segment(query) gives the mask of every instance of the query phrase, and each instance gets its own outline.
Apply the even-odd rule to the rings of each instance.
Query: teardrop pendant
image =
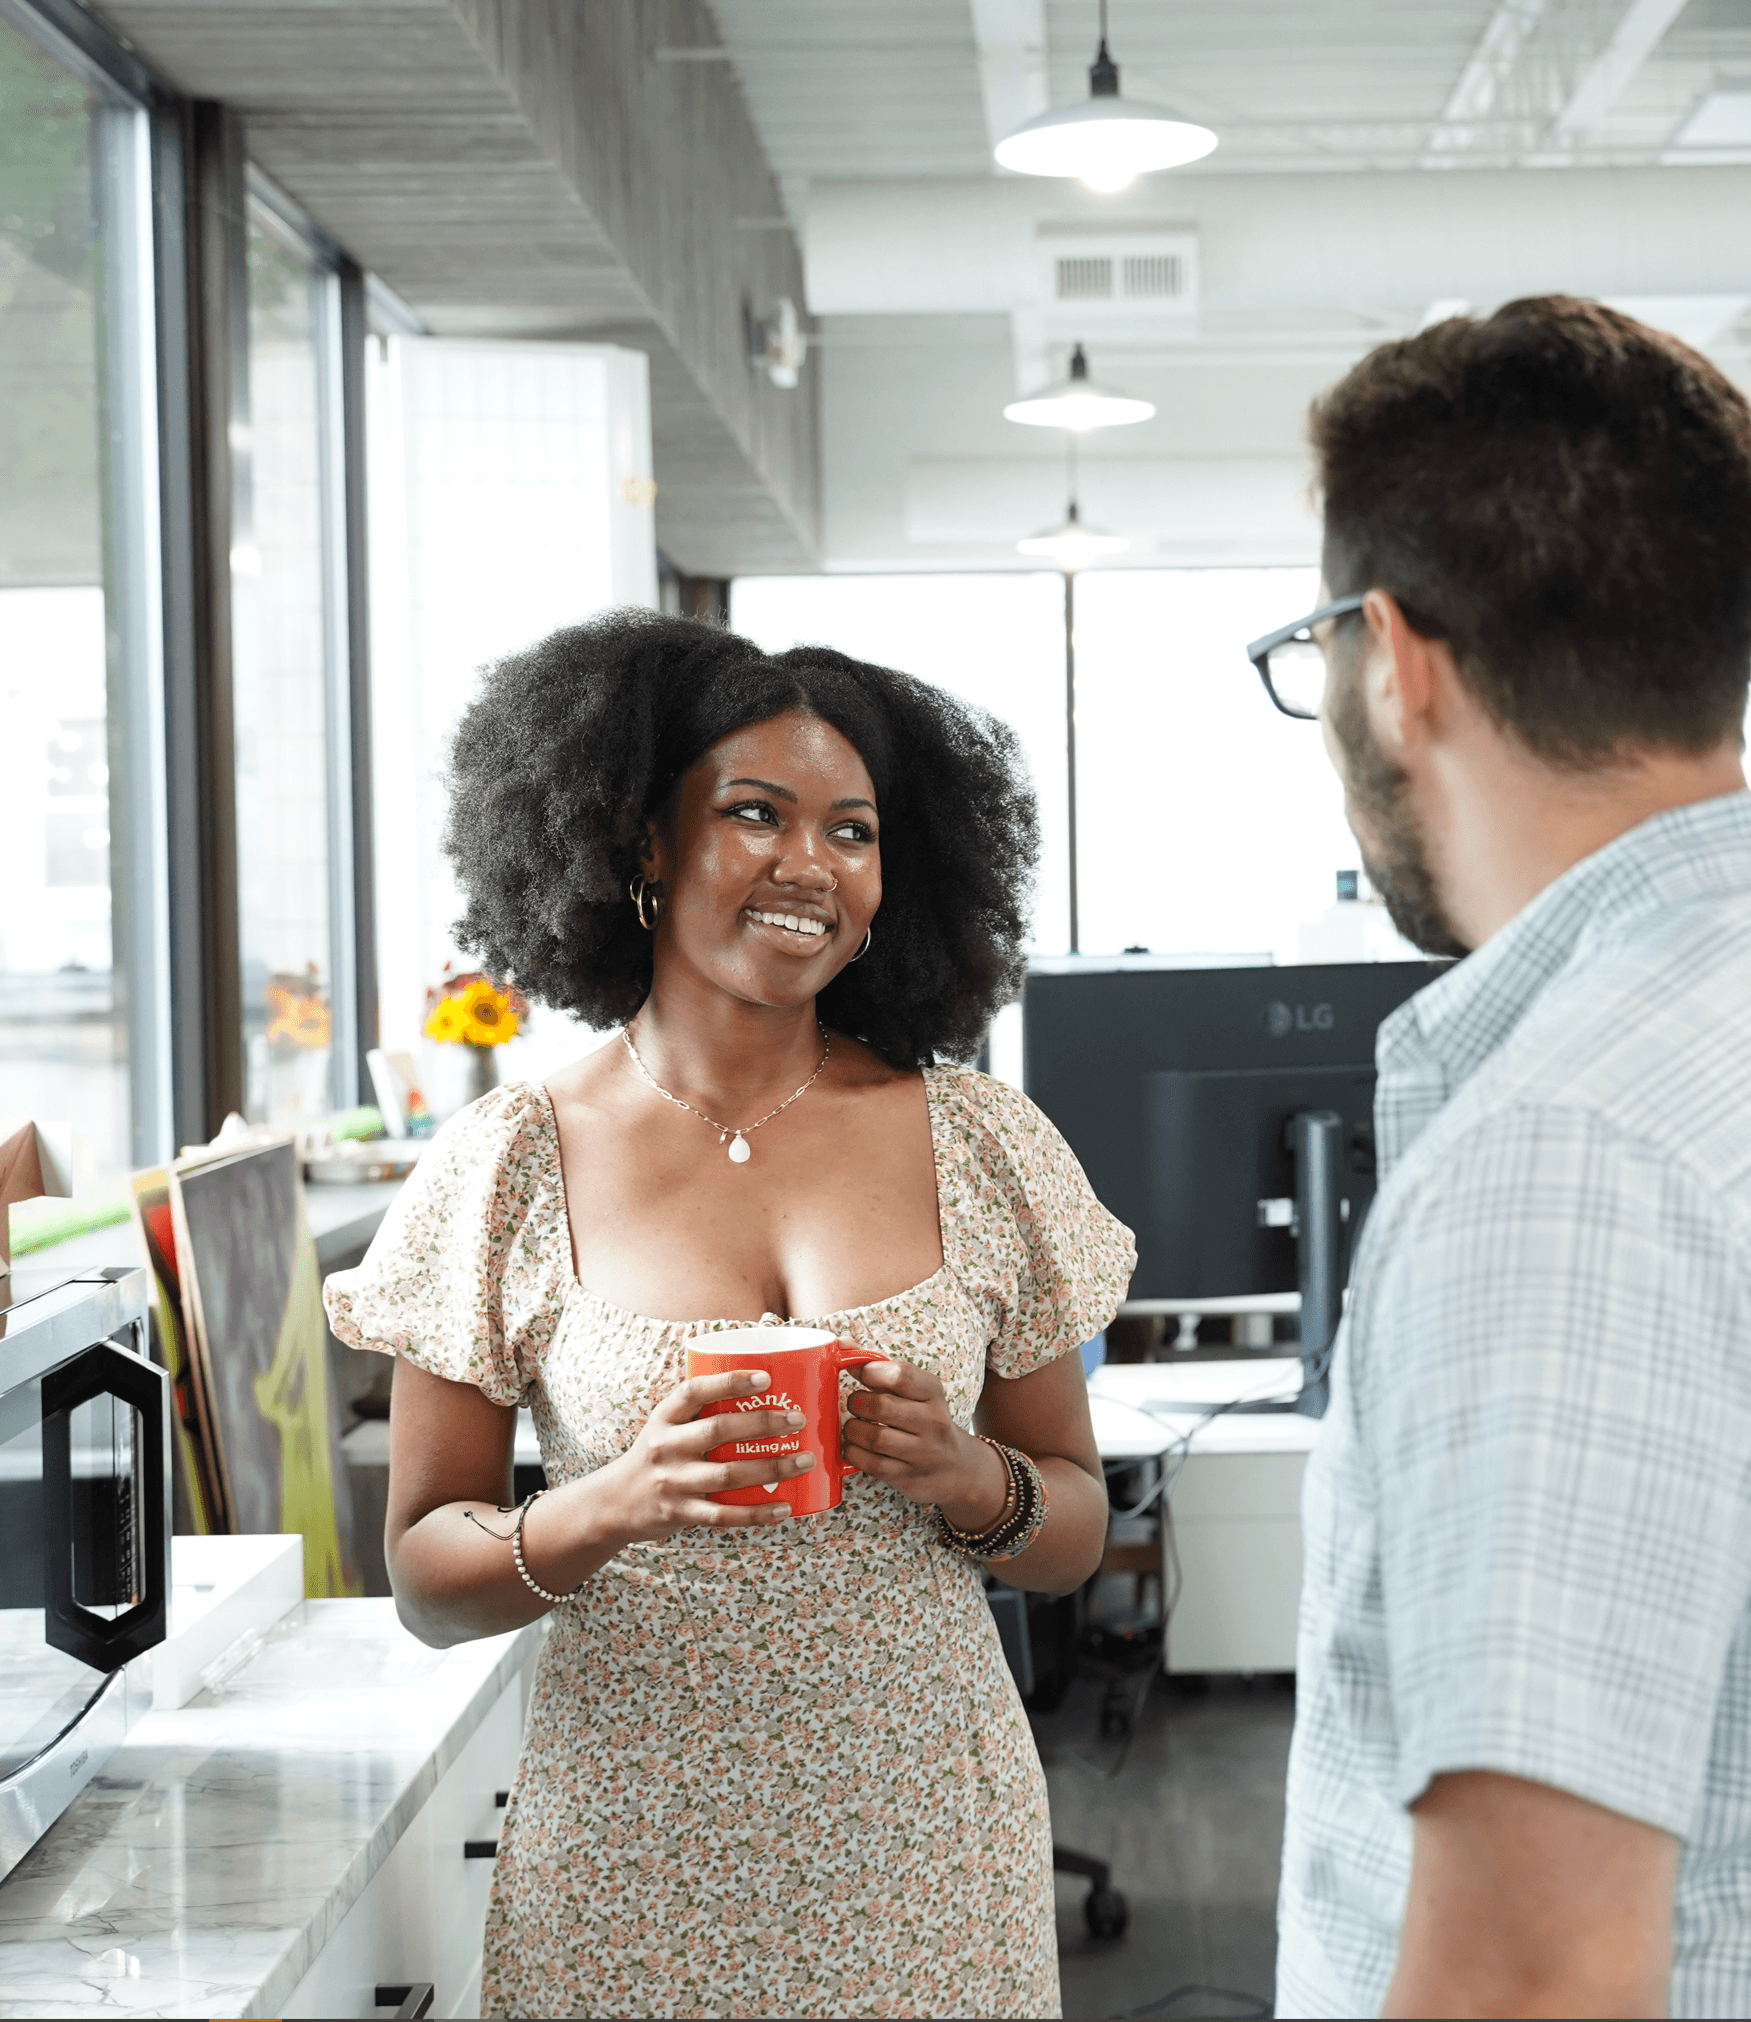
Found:
[[[728,1156],[731,1161],[740,1164],[748,1161],[751,1157],[751,1148],[742,1135],[738,1131],[729,1145]]]

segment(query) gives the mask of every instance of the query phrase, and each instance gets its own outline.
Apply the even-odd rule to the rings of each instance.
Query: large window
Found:
[[[168,1022],[163,998],[164,892],[160,804],[161,749],[146,115],[76,60],[0,17],[0,804],[6,811],[0,943],[0,1114],[73,1124],[75,1181],[81,1191],[111,1187],[131,1165],[162,1153],[168,1133]]]
[[[1075,602],[1080,949],[1098,955],[1140,946],[1158,954],[1299,957],[1302,929],[1333,905],[1336,871],[1356,868],[1358,856],[1316,727],[1286,720],[1270,707],[1244,655],[1244,642],[1312,607],[1318,582],[1313,569],[1088,571],[1077,577]],[[774,651],[811,640],[900,667],[950,688],[1010,721],[1028,754],[1042,806],[1043,858],[1033,938],[1039,952],[1060,953],[1068,944],[1064,607],[1060,576],[975,576],[740,578],[732,588],[731,624]]]
[[[341,485],[339,281],[330,263],[260,193],[251,196],[248,218],[247,432],[236,446],[232,570],[239,898],[247,1112],[251,1120],[307,1126],[354,1097],[356,1042],[349,1025],[351,921],[348,905],[347,641]]]

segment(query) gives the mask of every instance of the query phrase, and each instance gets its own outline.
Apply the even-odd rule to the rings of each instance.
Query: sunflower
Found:
[[[439,1042],[461,1042],[466,1038],[465,1021],[460,1004],[454,998],[440,997],[432,1009],[425,1023],[424,1030],[426,1035]]]
[[[301,975],[284,973],[270,977],[265,989],[266,1038],[271,1048],[287,1047],[312,1050],[330,1045],[332,1033],[330,1011],[322,994]]]
[[[311,996],[297,1001],[290,1036],[296,1045],[310,1050],[328,1046],[331,1039],[331,1018],[328,1006],[322,999]]]
[[[469,982],[457,1001],[466,1027],[461,1035],[467,1043],[479,1046],[492,1046],[504,1043],[516,1035],[519,1021],[510,997],[500,991],[486,978],[480,977]]]
[[[292,1038],[295,1031],[298,1001],[284,983],[274,979],[267,984],[265,992],[265,1004],[267,1013],[266,1038],[270,1046]]]

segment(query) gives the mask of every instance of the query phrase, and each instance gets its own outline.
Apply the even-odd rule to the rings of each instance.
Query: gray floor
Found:
[[[1059,1877],[1058,1916],[1064,2013],[1073,2022],[1105,2022],[1124,2017],[1232,2017],[1270,2012],[1275,1962],[1274,1921],[1284,1778],[1294,1706],[1293,1679],[1155,1680],[1122,1771],[1110,1782],[1097,1781],[1071,1757],[1109,1768],[1119,1750],[1098,1736],[1102,1680],[1084,1675],[1059,1713],[1034,1721],[1050,1788],[1055,1840],[1113,1863],[1113,1882],[1130,1900],[1131,1926],[1116,1942],[1090,1939],[1081,1912],[1088,1884]]]

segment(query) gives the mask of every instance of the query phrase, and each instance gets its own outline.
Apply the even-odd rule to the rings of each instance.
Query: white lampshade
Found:
[[[1115,193],[1127,188],[1136,176],[1183,165],[1204,157],[1218,146],[1218,136],[1208,128],[1176,119],[1163,108],[1116,96],[1099,96],[1075,106],[1048,111],[1023,125],[995,146],[997,163],[1017,173],[1079,179],[1096,192]]]
[[[1064,524],[1056,529],[1017,542],[1017,551],[1025,555],[1047,557],[1064,570],[1074,570],[1098,556],[1126,551],[1131,546],[1128,538],[1083,525],[1077,505],[1072,501]]]
[[[1101,386],[1089,377],[1087,361],[1081,344],[1074,349],[1067,378],[1037,393],[1005,405],[1005,418],[1026,425],[1058,428],[1081,433],[1112,426],[1138,423],[1152,418],[1156,411],[1152,402]]]
[[[1099,47],[1089,71],[1090,98],[1079,105],[1051,110],[1025,123],[995,146],[998,164],[1016,173],[1079,179],[1094,191],[1113,194],[1126,188],[1139,175],[1180,166],[1206,156],[1219,144],[1216,134],[1203,126],[1180,120],[1163,107],[1119,95],[1119,69],[1108,54],[1103,3]]]

